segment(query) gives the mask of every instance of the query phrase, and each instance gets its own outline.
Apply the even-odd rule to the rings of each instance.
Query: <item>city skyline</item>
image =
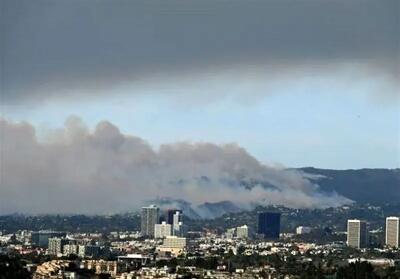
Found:
[[[0,0],[0,279],[140,279],[216,278],[223,279],[400,278],[400,0],[60,0]]]

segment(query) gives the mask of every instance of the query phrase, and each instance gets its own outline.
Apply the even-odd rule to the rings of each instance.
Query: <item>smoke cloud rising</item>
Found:
[[[263,165],[243,149],[234,144],[220,145],[209,143],[179,143],[162,145],[157,151],[141,138],[122,134],[117,127],[106,121],[100,123],[91,131],[79,118],[71,117],[65,122],[65,128],[50,131],[43,142],[37,140],[35,128],[27,122],[12,122],[4,119],[0,120],[1,141],[0,214],[19,212],[32,214],[43,213],[110,213],[136,209],[147,201],[165,197],[184,200],[196,205],[208,202],[231,201],[240,206],[259,204],[280,204],[292,207],[322,207],[337,206],[351,201],[336,194],[322,194],[316,185],[300,172]]]
[[[335,77],[338,72],[348,71],[348,77],[352,81],[361,79],[381,83],[376,91],[379,96],[389,91],[389,96],[398,96],[398,82],[400,57],[399,22],[400,1],[394,0],[357,0],[353,1],[335,0],[330,1],[316,0],[292,1],[288,0],[254,1],[154,1],[98,0],[94,6],[92,1],[12,0],[2,0],[1,5],[2,14],[0,18],[2,41],[0,52],[2,59],[2,96],[5,103],[34,102],[55,98],[74,98],[70,96],[107,96],[112,88],[120,86],[131,86],[124,94],[141,94],[137,87],[186,80],[191,81],[203,76],[213,80],[215,75],[234,69],[238,72],[229,81],[234,84],[238,83],[238,78],[258,78],[264,81],[287,80],[324,74]]]

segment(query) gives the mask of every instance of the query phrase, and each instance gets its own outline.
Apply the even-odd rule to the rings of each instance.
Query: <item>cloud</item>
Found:
[[[328,195],[320,192],[318,186],[301,173],[294,170],[280,169],[262,164],[240,147],[234,144],[218,145],[210,143],[179,143],[163,145],[156,151],[147,142],[138,137],[122,134],[117,127],[106,121],[99,123],[92,132],[79,118],[72,117],[67,120],[64,129],[50,130],[46,141],[37,141],[35,128],[27,122],[12,122],[4,119],[0,120],[1,141],[0,214],[19,212],[35,214],[40,213],[109,213],[136,209],[147,201],[167,197],[190,202],[195,206],[208,202],[231,201],[240,206],[252,204],[281,204],[291,207],[322,207],[337,206],[351,201],[334,193]]]
[[[209,78],[232,69],[236,70],[235,78],[252,77],[252,68],[263,69],[260,75],[263,80],[318,75],[325,72],[334,75],[336,70],[348,65],[353,69],[353,74],[366,73],[366,80],[378,80],[391,90],[398,92],[399,60],[399,20],[400,2],[395,0],[376,1],[372,0],[345,1],[341,0],[326,1],[320,0],[292,1],[287,0],[257,1],[156,1],[98,0],[94,6],[92,1],[7,0],[1,1],[2,15],[0,20],[2,35],[1,54],[2,74],[2,101],[9,104],[24,102],[41,102],[48,99],[102,96],[109,94],[110,89],[128,85],[135,85],[128,94],[141,94],[137,87],[171,82],[179,84],[181,80],[195,80],[201,76]],[[386,90],[377,90],[381,94]]]

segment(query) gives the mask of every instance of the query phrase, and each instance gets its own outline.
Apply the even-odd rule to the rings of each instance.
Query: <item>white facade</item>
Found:
[[[386,245],[390,247],[397,248],[399,248],[400,236],[400,218],[398,217],[387,217],[386,220]]]
[[[73,255],[77,255],[78,253],[78,245],[74,244],[67,244],[63,246],[63,254],[67,256],[73,254]]]
[[[168,236],[171,236],[171,225],[166,223],[167,222],[163,222],[160,224],[155,224],[154,237],[157,238],[164,238]]]
[[[172,248],[182,248],[186,247],[186,238],[182,237],[173,236],[169,236],[165,238],[163,242],[163,247]]]
[[[66,244],[66,240],[61,238],[57,238],[55,237],[53,238],[49,238],[48,243],[49,241],[48,248],[48,254],[57,256],[62,254],[64,244]]]
[[[157,251],[161,254],[170,254],[176,256],[177,256],[185,252],[186,250],[187,243],[186,238],[182,237],[173,236],[169,236],[164,239],[164,240],[162,245],[157,247]]]
[[[311,233],[312,229],[310,228],[312,227],[300,226],[296,228],[296,234],[306,234]]]
[[[85,256],[85,247],[87,246],[83,245],[78,245],[78,256],[82,258],[86,257]]]
[[[239,238],[248,238],[249,234],[248,226],[246,225],[242,225],[244,226],[240,226],[236,228],[236,237]]]

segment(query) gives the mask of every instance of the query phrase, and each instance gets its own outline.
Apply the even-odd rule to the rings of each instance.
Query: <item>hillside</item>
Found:
[[[375,203],[379,204],[396,202],[400,201],[400,169],[370,169],[348,170],[340,170],[320,169],[310,167],[298,169],[306,173],[320,175],[324,176],[314,181],[321,186],[321,190],[329,192],[334,191],[357,202],[364,203]]]

